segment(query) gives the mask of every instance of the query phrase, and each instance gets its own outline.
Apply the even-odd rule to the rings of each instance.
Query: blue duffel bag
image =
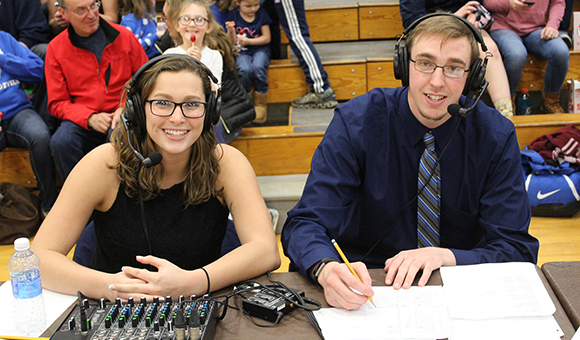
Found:
[[[558,167],[547,165],[542,158],[537,152],[530,150],[522,150],[522,165],[524,170],[525,180],[525,186],[529,199],[533,216],[552,217],[573,217],[580,209],[580,171],[576,168],[570,167],[570,163],[564,162]]]

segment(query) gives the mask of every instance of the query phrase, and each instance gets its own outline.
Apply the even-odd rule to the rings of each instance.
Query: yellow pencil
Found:
[[[354,269],[337,243],[333,238],[331,241],[337,250],[340,255],[342,259],[354,276],[358,279],[362,281]],[[376,307],[376,305],[373,300],[372,297],[368,296],[367,297],[372,304]]]

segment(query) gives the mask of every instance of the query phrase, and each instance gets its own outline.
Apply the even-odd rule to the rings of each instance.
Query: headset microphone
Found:
[[[122,122],[127,132],[127,138],[129,146],[138,159],[141,160],[142,164],[147,168],[158,165],[162,160],[162,155],[158,152],[154,152],[150,154],[145,158],[134,148],[131,142],[131,130],[130,123],[127,119],[124,112],[121,116]]]
[[[452,115],[453,116],[458,116],[462,118],[465,118],[475,107],[479,101],[489,84],[490,83],[486,80],[485,80],[481,87],[481,88],[478,95],[475,100],[475,101],[471,106],[467,107],[463,107],[458,104],[450,104],[447,109],[448,113]],[[467,98],[465,103],[467,106],[469,101]]]
[[[157,152],[152,152],[154,153],[149,154],[147,158],[146,158],[142,161],[145,167],[148,168],[160,164],[162,160],[162,156],[161,153]]]

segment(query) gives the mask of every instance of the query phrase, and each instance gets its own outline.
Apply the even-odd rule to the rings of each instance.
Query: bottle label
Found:
[[[33,298],[41,294],[42,290],[41,279],[39,273],[35,275],[30,272],[26,274],[33,276],[30,278],[25,277],[21,279],[17,278],[12,278],[11,280],[13,295],[15,299],[28,299]]]

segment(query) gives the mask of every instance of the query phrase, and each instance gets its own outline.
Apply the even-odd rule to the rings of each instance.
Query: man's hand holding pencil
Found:
[[[371,300],[374,293],[372,289],[372,280],[365,264],[361,262],[356,262],[351,264],[353,269],[360,279],[352,273],[346,263],[329,262],[322,270],[319,276],[319,282],[324,289],[326,301],[332,306],[352,310],[357,309]]]

